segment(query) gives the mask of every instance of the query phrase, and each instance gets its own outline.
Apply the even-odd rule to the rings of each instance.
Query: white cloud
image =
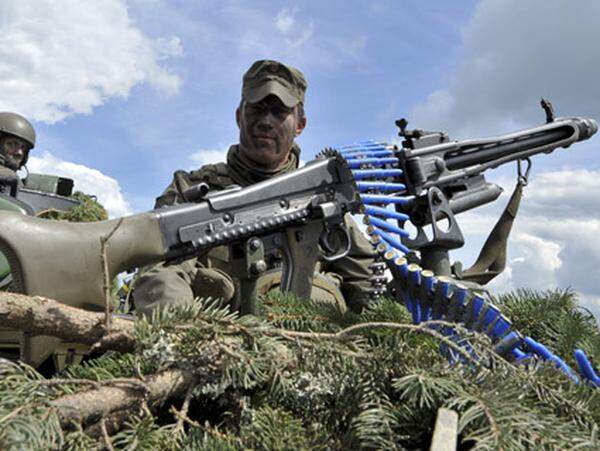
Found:
[[[30,157],[28,164],[30,172],[56,175],[70,178],[74,180],[74,190],[78,190],[90,195],[96,195],[99,201],[107,210],[110,217],[119,217],[133,213],[128,203],[124,198],[118,182],[114,179],[97,170],[78,164],[62,160],[48,152],[44,152],[41,157]]]
[[[295,21],[293,13],[290,9],[284,7],[277,15],[275,21],[276,28],[282,33],[285,34],[289,33]]]
[[[600,171],[578,170],[565,170],[542,173],[533,177],[529,186],[525,188],[524,197],[509,240],[507,270],[489,285],[496,293],[523,287],[542,289],[572,287],[581,294],[582,303],[589,308],[600,318],[600,198]],[[504,193],[497,205],[457,216],[467,243],[482,242],[493,226],[508,199],[509,193]]]
[[[178,92],[181,82],[180,78],[158,63],[165,58],[182,54],[181,42],[175,37],[152,40],[141,32],[129,18],[125,0],[106,0],[99,2],[92,0],[21,0],[0,3],[0,34],[2,41],[0,48],[0,109],[18,111],[33,119],[52,123],[78,113],[87,114],[111,97],[126,97],[134,86],[141,83],[148,83],[162,93],[169,95]]]
[[[416,107],[411,116],[414,123],[418,123],[427,129],[443,129],[462,134],[497,132],[499,128],[511,128],[516,124],[539,122],[544,115],[539,106],[540,97],[547,97],[553,102],[559,116],[573,115],[599,117],[600,105],[597,100],[600,96],[600,66],[592,55],[597,55],[597,43],[600,39],[600,3],[596,0],[581,0],[572,5],[560,0],[481,0],[477,6],[473,17],[462,31],[463,50],[462,58],[455,72],[448,77],[447,86],[432,93],[426,101]]]
[[[296,19],[298,12],[298,8],[283,8],[277,15],[275,19],[275,26],[282,35],[286,43],[290,47],[300,47],[308,41],[313,36],[314,26],[312,20],[305,23],[298,23]]]
[[[226,162],[227,153],[227,149],[219,150],[208,149],[204,149],[196,152],[190,155],[190,159],[193,163],[193,168],[191,169],[196,169],[200,166],[222,162]]]

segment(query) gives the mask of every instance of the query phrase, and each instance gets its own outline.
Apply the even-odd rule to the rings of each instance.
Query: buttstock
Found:
[[[10,212],[0,211],[0,250],[8,259],[13,277],[14,290],[25,294],[42,296],[54,299],[74,307],[95,310],[101,309],[104,303],[104,285],[103,258],[101,250],[101,237],[110,238],[106,244],[106,260],[110,280],[120,272],[135,267],[158,262],[165,258],[165,247],[160,227],[153,213],[145,213],[112,220],[89,223],[72,223],[46,220]]]

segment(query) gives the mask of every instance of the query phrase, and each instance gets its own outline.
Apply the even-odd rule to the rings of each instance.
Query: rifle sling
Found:
[[[462,271],[458,269],[456,276],[462,280],[473,282],[483,285],[488,283],[505,269],[506,265],[507,243],[512,227],[518,211],[525,184],[519,181],[515,187],[510,199],[502,214],[485,242],[475,263],[469,269]]]

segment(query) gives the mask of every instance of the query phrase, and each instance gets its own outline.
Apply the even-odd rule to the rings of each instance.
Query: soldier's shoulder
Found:
[[[228,165],[222,162],[221,163],[207,164],[194,171],[189,174],[190,180],[195,183],[205,183],[215,187],[224,187],[230,185],[232,182]]]

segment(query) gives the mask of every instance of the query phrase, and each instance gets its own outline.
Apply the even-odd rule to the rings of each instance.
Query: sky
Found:
[[[600,119],[600,64],[596,45],[600,40],[600,1],[579,0],[576,7],[566,0],[438,0],[310,1],[102,0],[3,0],[0,4],[0,110],[20,112],[32,120],[39,137],[31,156],[28,170],[73,177],[76,188],[97,196],[113,217],[149,210],[177,169],[190,170],[209,162],[223,161],[226,149],[238,139],[234,113],[240,99],[242,73],[257,59],[276,59],[302,69],[309,83],[306,99],[307,127],[298,140],[306,162],[323,148],[371,138],[390,142],[398,139],[394,121],[405,116],[412,127],[447,131],[455,140],[489,136],[542,124],[545,118],[538,101],[544,96],[552,101],[558,116],[584,116]],[[491,286],[498,293],[516,288],[571,288],[579,292],[582,304],[600,316],[600,136],[533,159],[533,170],[509,244],[508,269]],[[497,203],[458,216],[468,245],[452,255],[470,266],[515,184],[515,167],[508,165],[485,174],[488,179],[506,189]]]

